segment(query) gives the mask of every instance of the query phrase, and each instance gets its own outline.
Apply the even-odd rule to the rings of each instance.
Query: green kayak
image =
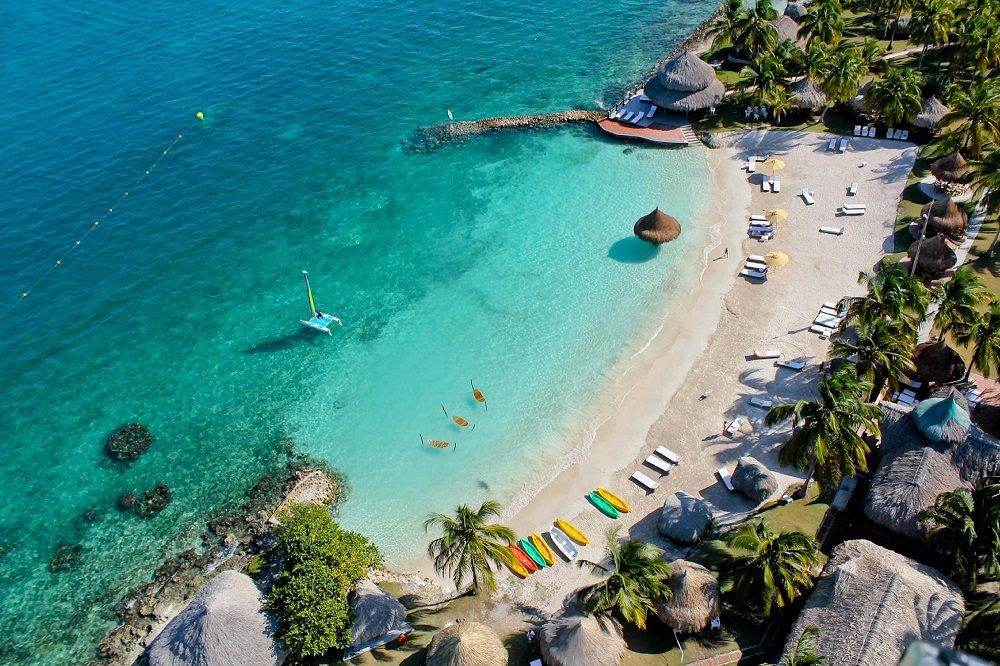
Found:
[[[529,539],[521,539],[517,543],[539,567],[548,567],[547,563]]]
[[[587,496],[590,501],[594,504],[596,508],[610,518],[617,519],[619,516],[619,512],[606,500],[597,493],[595,492],[590,492]]]

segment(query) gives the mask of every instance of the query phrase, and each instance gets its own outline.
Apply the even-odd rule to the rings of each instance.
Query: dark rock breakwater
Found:
[[[499,131],[513,129],[535,129],[572,123],[596,122],[607,116],[606,112],[598,110],[586,110],[579,109],[547,114],[523,116],[495,117],[471,121],[460,121],[418,129],[410,140],[407,149],[412,152],[429,152],[448,142],[470,138],[474,136]]]

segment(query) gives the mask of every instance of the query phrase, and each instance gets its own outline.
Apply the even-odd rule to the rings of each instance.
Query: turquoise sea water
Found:
[[[0,560],[0,663],[80,663],[90,658],[97,638],[113,625],[112,606],[126,589],[147,580],[159,558],[189,546],[208,514],[239,501],[256,478],[276,463],[283,438],[347,472],[354,490],[341,519],[369,535],[397,562],[424,548],[423,515],[491,497],[506,500],[566,451],[570,416],[588,401],[665,296],[691,281],[705,241],[706,173],[704,153],[636,147],[607,140],[585,127],[494,135],[420,154],[409,149],[413,129],[448,120],[543,112],[607,104],[712,11],[715,2],[483,1],[177,3],[176,1],[0,4],[0,258],[0,447],[0,540],[14,545]],[[629,239],[632,222],[657,204],[686,223],[683,237],[652,255]],[[107,462],[101,447],[111,429],[133,420],[148,424],[157,440],[146,456],[128,467]],[[321,307],[342,317],[346,325],[329,338],[302,331],[297,318],[308,315],[299,270],[308,267]],[[168,483],[175,501],[149,521],[116,512],[118,495]],[[48,563],[60,543],[83,545],[83,562],[71,572],[50,573]],[[66,251],[127,188],[129,196],[74,252]],[[185,136],[141,185],[130,186],[180,132]],[[421,448],[419,434],[459,442],[456,450]],[[441,405],[478,425],[464,433],[443,417]],[[488,395],[489,411],[471,400],[470,378]],[[66,258],[18,304],[18,296],[62,257]],[[80,516],[93,507],[99,519],[89,524]]]

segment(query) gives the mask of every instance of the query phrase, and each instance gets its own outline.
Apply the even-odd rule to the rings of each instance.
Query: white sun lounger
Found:
[[[852,182],[848,190],[848,196],[852,196],[856,195],[858,188],[858,183],[856,182]]]
[[[757,263],[747,261],[744,267],[745,269],[750,270],[762,272],[766,273],[768,269],[767,263]]]
[[[759,242],[767,241],[773,239],[774,235],[773,230],[751,230],[750,236]]]
[[[754,173],[756,170],[756,158],[752,155],[748,160],[747,165],[747,169],[748,173]]]
[[[823,233],[841,236],[844,232],[844,228],[842,227],[821,226],[819,230]]]
[[[907,386],[913,389],[918,389],[922,387],[922,382],[912,380],[904,376],[900,376],[898,380],[900,384]]]
[[[894,139],[895,137],[895,130],[892,128],[888,128],[886,131],[886,138],[890,139]]]
[[[840,325],[842,318],[837,316],[824,313],[821,312],[815,319],[813,323],[831,328],[835,328]]]
[[[801,192],[800,195],[804,201],[806,205],[810,205],[814,204],[814,201],[808,190],[804,188]]]
[[[902,404],[911,405],[917,402],[915,398],[907,395],[900,394],[897,398],[897,402]]]
[[[858,204],[848,203],[844,202],[846,203],[842,203],[842,208],[852,210],[860,209],[862,210],[866,210],[866,204]]]
[[[768,229],[773,227],[773,223],[769,221],[763,220],[753,220],[748,224],[752,228],[768,228]]]
[[[750,218],[749,218],[751,222],[756,221],[767,221],[767,220],[766,216],[757,214],[755,214],[750,216]]]
[[[634,480],[651,492],[654,492],[661,484],[651,479],[642,472],[637,470],[629,477]]]
[[[846,152],[848,145],[848,140],[845,138],[840,138],[838,146],[838,152],[842,153]]]
[[[761,255],[749,255],[747,259],[748,262],[762,263],[766,263],[766,258]]]
[[[798,372],[803,370],[806,364],[806,362],[802,360],[795,361],[779,361],[775,364],[778,366],[787,368]]]
[[[757,279],[766,280],[766,273],[758,271],[753,271],[744,269],[738,274],[744,277]]]
[[[908,140],[908,130],[903,130],[901,134],[900,139],[904,141]]]
[[[666,461],[655,455],[649,455],[644,462],[657,470],[662,474],[666,474],[670,472],[674,466],[674,464]]]
[[[862,129],[860,125],[856,125],[855,127],[854,125],[854,136],[860,136],[861,134],[861,129]]]
[[[733,492],[734,488],[732,484],[731,476],[725,467],[717,469],[717,472],[721,480],[725,486],[729,490]]]
[[[819,334],[821,338],[829,338],[835,331],[835,329],[815,324],[810,326],[809,331]]]
[[[774,178],[773,180],[772,187],[772,191],[775,193],[779,193],[781,188],[781,183],[780,178]]]
[[[769,179],[765,177],[761,183],[761,192],[771,192],[771,183]]]
[[[827,146],[827,150],[830,151],[834,151],[836,148],[837,139],[835,138],[831,138]]]
[[[731,436],[735,434],[742,427],[743,423],[742,417],[738,417],[730,423],[726,429],[726,433]]]
[[[750,399],[751,406],[752,405],[760,408],[769,409],[772,407],[773,403],[772,401],[761,398],[755,396]]]
[[[781,357],[781,353],[780,350],[774,349],[753,349],[754,356],[758,359],[776,359]]]
[[[839,212],[844,215],[851,216],[863,216],[866,212],[866,208],[847,208],[841,207]]]
[[[874,126],[870,126],[869,129],[868,133],[868,137],[873,138],[877,137],[876,136],[876,132],[877,128]]]
[[[681,456],[663,446],[658,446],[654,452],[666,460],[675,464],[679,464],[683,459]]]

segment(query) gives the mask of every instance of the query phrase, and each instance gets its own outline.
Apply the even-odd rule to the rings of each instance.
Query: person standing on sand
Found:
[[[723,257],[728,257],[728,247],[726,247],[724,253]]]

